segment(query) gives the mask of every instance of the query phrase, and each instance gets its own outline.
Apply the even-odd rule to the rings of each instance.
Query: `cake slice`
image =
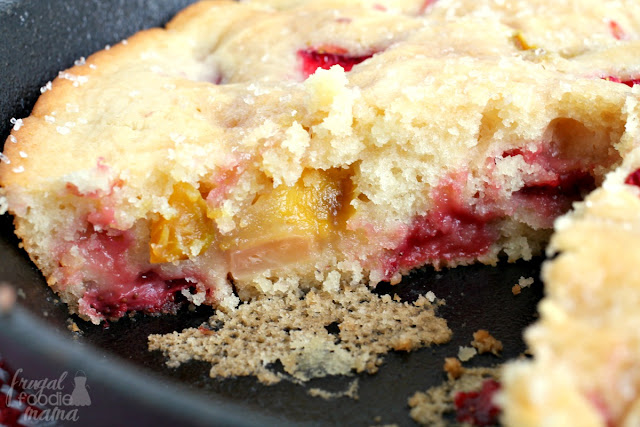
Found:
[[[30,117],[16,121],[0,164],[0,185],[25,250],[73,312],[96,323],[134,311],[173,312],[178,294],[193,302],[231,310],[243,299],[316,287],[338,292],[340,283],[400,282],[402,275],[422,266],[450,267],[478,262],[494,265],[503,253],[509,260],[528,259],[544,247],[555,219],[595,187],[635,141],[635,92],[627,83],[633,67],[622,64],[604,69],[596,59],[571,59],[525,46],[522,35],[496,18],[463,17],[453,20],[399,14],[371,7],[273,9],[260,5],[220,1],[197,3],[181,13],[163,29],[148,30],[80,62],[46,86]]]

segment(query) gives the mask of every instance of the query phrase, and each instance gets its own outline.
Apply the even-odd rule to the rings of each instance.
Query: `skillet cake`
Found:
[[[0,160],[1,208],[15,216],[16,232],[31,258],[73,313],[96,323],[135,311],[156,313],[176,310],[175,294],[231,313],[241,300],[317,287],[339,293],[341,283],[372,285],[382,281],[399,282],[404,274],[420,266],[451,267],[477,262],[495,264],[500,256],[527,259],[542,250],[551,233],[553,220],[601,184],[585,201],[557,222],[549,253],[561,253],[542,271],[548,295],[541,306],[541,321],[526,333],[535,361],[512,364],[504,371],[505,391],[500,397],[508,425],[635,425],[638,421],[637,281],[633,272],[638,196],[638,107],[640,6],[634,1],[404,1],[275,0],[244,3],[218,1],[195,3],[165,27],[146,31],[78,62],[46,86],[30,117],[15,120]]]
[[[513,2],[513,10],[494,2],[399,2],[397,9],[373,2],[251,2],[214,1],[197,3],[183,11],[163,29],[150,29],[82,60],[46,86],[30,117],[16,121],[5,146],[0,172],[3,196],[25,250],[74,313],[94,322],[118,318],[131,311],[172,312],[177,292],[195,304],[209,304],[228,311],[242,299],[317,286],[336,292],[342,283],[400,282],[402,275],[420,266],[450,267],[478,262],[494,265],[503,253],[510,261],[539,254],[550,234],[553,220],[600,183],[634,143],[637,98],[632,89],[640,44],[636,41],[640,7],[632,2],[583,2],[585,10],[544,2]],[[591,37],[548,39],[557,19],[524,26],[526,11],[560,17],[575,26],[594,25]],[[624,38],[608,24],[595,27],[602,20],[624,27]]]

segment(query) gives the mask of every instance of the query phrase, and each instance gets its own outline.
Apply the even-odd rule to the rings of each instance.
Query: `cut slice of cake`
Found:
[[[505,424],[512,426],[562,426],[569,425],[592,426],[635,426],[640,424],[640,279],[636,269],[640,262],[640,252],[637,248],[640,236],[640,150],[636,149],[627,156],[623,165],[608,176],[603,185],[577,206],[575,211],[559,219],[549,252],[558,256],[545,264],[543,271],[546,295],[539,307],[541,319],[526,331],[526,338],[534,357],[533,361],[512,362],[503,372],[504,393],[501,397]]]
[[[178,293],[194,303],[233,309],[240,299],[318,286],[337,291],[341,282],[399,282],[403,274],[424,265],[455,266],[478,262],[495,264],[502,253],[513,260],[538,254],[549,237],[553,220],[600,183],[606,172],[620,163],[621,154],[634,143],[636,114],[630,106],[638,98],[627,82],[633,67],[623,62],[605,70],[596,59],[567,59],[547,51],[528,49],[520,32],[491,17],[446,19],[402,15],[372,7],[272,9],[259,5],[222,1],[196,3],[162,29],[147,30],[66,70],[46,89],[28,118],[16,121],[0,166],[0,184],[23,245],[50,285],[77,314],[94,322],[118,318],[131,311],[171,312]]]

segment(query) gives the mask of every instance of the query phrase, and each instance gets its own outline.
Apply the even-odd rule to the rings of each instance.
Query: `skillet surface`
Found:
[[[542,286],[538,279],[541,260],[511,264],[504,262],[497,267],[476,266],[440,271],[425,269],[414,274],[395,287],[380,286],[378,292],[395,292],[408,301],[430,290],[448,303],[438,310],[454,332],[451,343],[410,353],[390,353],[377,375],[359,375],[359,400],[344,398],[328,401],[308,396],[301,386],[285,382],[267,388],[250,377],[220,381],[209,378],[207,364],[192,362],[177,369],[166,368],[162,354],[146,352],[146,337],[151,333],[164,333],[199,325],[212,313],[211,309],[183,310],[177,316],[149,317],[139,316],[114,323],[107,329],[74,319],[84,334],[74,339],[68,329],[66,306],[59,303],[25,253],[19,249],[10,217],[0,217],[0,281],[9,281],[24,292],[17,308],[8,316],[0,317],[0,353],[14,369],[22,369],[26,378],[58,378],[62,372],[69,372],[68,383],[77,371],[85,372],[92,405],[79,409],[79,425],[274,425],[290,424],[309,425],[371,425],[379,422],[413,426],[406,402],[412,393],[441,383],[445,378],[442,367],[444,357],[456,355],[460,345],[468,345],[477,329],[487,329],[505,345],[502,359],[489,355],[476,356],[467,366],[490,366],[518,356],[526,349],[521,338],[522,329],[536,318],[536,303],[542,297]],[[27,116],[39,94],[39,88],[78,58],[115,43],[141,29],[161,25],[191,0],[162,0],[151,2],[140,0],[72,0],[51,2],[47,0],[0,0],[0,141],[4,141],[10,129],[9,118]],[[310,386],[336,391],[345,389],[354,378],[329,378],[312,382]],[[517,296],[512,295],[511,288],[521,276],[537,278],[535,284]]]

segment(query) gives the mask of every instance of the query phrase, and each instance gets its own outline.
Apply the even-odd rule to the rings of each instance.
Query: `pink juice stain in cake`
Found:
[[[438,187],[433,193],[435,204],[426,214],[415,218],[404,240],[394,251],[393,255],[387,260],[385,270],[385,278],[390,279],[397,271],[411,269],[429,262],[449,261],[474,258],[486,253],[499,236],[497,230],[491,226],[492,221],[496,219],[497,215],[489,211],[480,214],[479,206],[467,206],[462,201],[460,184],[451,182]]]
[[[513,195],[514,199],[517,203],[523,202],[530,211],[536,212],[542,226],[549,229],[553,224],[553,220],[559,216],[567,212],[571,208],[572,203],[583,199],[585,192],[595,189],[595,180],[588,172],[580,171],[573,171],[568,173],[559,175],[553,180],[538,182],[527,184],[520,190]]]
[[[108,188],[104,189],[98,188],[90,190],[80,190],[77,185],[71,182],[67,182],[66,189],[70,194],[91,199],[97,199],[109,196],[113,193],[115,188],[122,186],[123,182],[115,176],[113,169],[107,164],[105,162],[104,158],[101,157],[97,160],[95,168],[91,170],[93,179],[106,179],[109,183]]]
[[[493,399],[495,395],[501,388],[500,383],[492,379],[488,379],[483,382],[482,387],[479,391],[463,392],[457,393],[454,398],[454,403],[456,410],[456,421],[460,423],[468,423],[475,426],[490,426],[498,424],[498,418],[500,414],[500,408],[493,403]]]
[[[126,286],[118,286],[112,287],[107,291],[88,291],[83,298],[91,308],[108,318],[113,319],[119,318],[132,311],[142,311],[149,314],[174,312],[178,307],[174,297],[176,293],[191,286],[186,279],[164,280],[157,274],[151,271],[139,275],[135,281]]]
[[[537,216],[539,225],[545,228],[551,228],[555,218],[565,213],[570,209],[573,202],[580,200],[589,192],[595,189],[595,180],[590,172],[593,168],[585,164],[579,159],[568,158],[550,149],[545,144],[534,150],[527,150],[517,149],[504,152],[502,158],[520,155],[528,165],[535,165],[540,166],[541,171],[534,175],[526,177],[524,185],[521,189],[511,195],[516,206],[523,206]]]
[[[107,228],[115,224],[115,210],[110,207],[104,207],[92,212],[87,215],[87,221],[91,224],[98,228]]]
[[[143,311],[148,313],[167,312],[174,311],[177,307],[174,301],[175,293],[192,286],[187,280],[179,278],[175,279],[163,277],[152,270],[139,270],[144,266],[136,266],[129,264],[128,253],[134,242],[133,231],[118,231],[110,230],[97,232],[90,227],[86,234],[79,239],[77,245],[83,256],[88,274],[96,284],[94,288],[87,291],[81,301],[81,309],[92,315],[97,315],[112,319],[118,318],[130,311]]]
[[[617,40],[624,40],[628,39],[628,37],[626,33],[622,27],[615,21],[611,19],[608,23],[610,34]]]
[[[106,283],[128,282],[132,280],[135,274],[127,259],[127,252],[134,242],[135,238],[132,231],[122,231],[116,230],[96,231],[93,226],[89,226],[87,231],[80,237],[76,243],[82,254],[85,262],[85,268],[94,275],[99,276],[104,279]]]
[[[616,424],[615,419],[605,400],[601,396],[598,392],[593,392],[586,395],[588,400],[597,411],[600,415],[606,427],[614,427]]]
[[[465,201],[462,194],[462,187],[467,177],[461,174],[458,178],[444,180],[432,193],[434,204],[426,214],[415,217],[405,237],[384,263],[384,279],[389,280],[399,271],[412,269],[428,263],[438,264],[443,262],[471,260],[487,253],[500,236],[496,223],[504,217],[520,213],[531,226],[550,229],[555,219],[569,210],[573,202],[580,200],[595,187],[595,179],[590,171],[594,168],[581,159],[575,159],[554,150],[551,144],[541,144],[536,150],[516,149],[503,153],[501,158],[521,156],[526,164],[536,166],[536,172],[524,175],[524,185],[506,198],[488,184],[484,191],[484,197]]]
[[[241,175],[246,169],[246,164],[235,164],[227,169],[218,174],[211,183],[201,184],[200,190],[203,196],[211,207],[219,207],[226,199],[228,195],[236,186]]]
[[[419,16],[421,14],[423,14],[434,5],[437,1],[438,0],[425,0],[418,12]]]
[[[350,55],[347,49],[337,46],[330,45],[320,46],[320,47],[304,49],[298,51],[298,56],[302,62],[302,72],[305,78],[309,77],[319,68],[328,69],[335,65],[340,65],[345,71],[349,71],[356,65],[371,57],[373,53],[365,55]]]

